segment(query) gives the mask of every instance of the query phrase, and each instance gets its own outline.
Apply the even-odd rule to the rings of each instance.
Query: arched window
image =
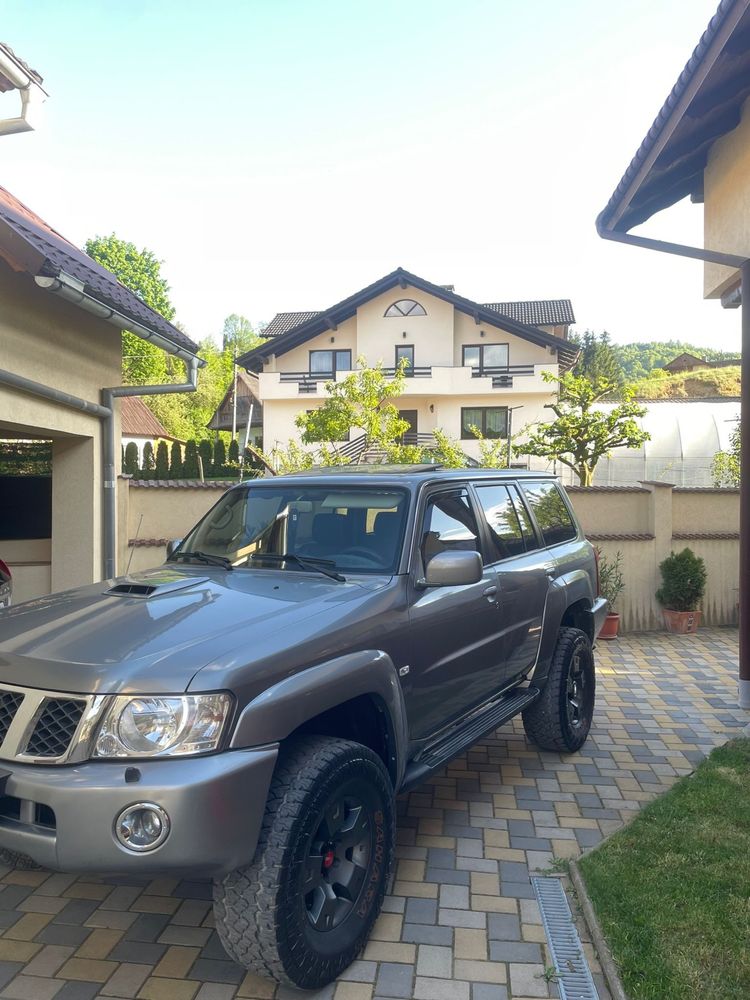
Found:
[[[383,316],[388,317],[425,316],[426,312],[423,306],[414,300],[408,299],[401,299],[390,305]]]

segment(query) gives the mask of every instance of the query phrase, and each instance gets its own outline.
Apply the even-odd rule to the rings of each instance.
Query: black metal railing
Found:
[[[493,387],[512,387],[514,378],[528,377],[535,375],[535,367],[532,363],[525,365],[491,366],[471,367],[472,378],[489,377],[493,379]],[[339,373],[329,372],[280,372],[281,383],[298,383],[300,393],[309,392],[316,392],[318,383],[334,380]],[[404,372],[407,378],[422,378],[431,377],[433,373],[433,366],[407,367]],[[394,366],[381,369],[386,376],[393,377],[397,370]]]

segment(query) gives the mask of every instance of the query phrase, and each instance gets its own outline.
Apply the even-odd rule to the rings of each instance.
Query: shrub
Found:
[[[214,445],[213,454],[213,465],[212,472],[215,477],[219,477],[225,474],[226,456],[226,451],[224,442],[221,438],[217,438]]]
[[[124,473],[132,476],[137,477],[139,473],[139,451],[136,442],[129,442],[125,448],[123,469]]]
[[[170,457],[169,478],[174,479],[183,478],[183,470],[182,451],[181,444],[177,441],[173,441],[171,447]]]
[[[203,473],[204,477],[210,477],[212,473],[213,463],[212,464],[213,450],[211,440],[205,439],[199,442],[198,447],[198,451],[203,469]]]
[[[156,454],[155,469],[155,478],[159,480],[164,480],[169,478],[169,454],[166,442],[162,440],[158,442]]]
[[[183,474],[185,478],[192,479],[196,479],[199,477],[198,456],[198,449],[195,439],[189,439],[186,444],[183,466]]]
[[[678,553],[673,552],[659,566],[662,577],[662,585],[656,594],[657,600],[667,609],[677,611],[693,611],[699,609],[705,592],[706,584],[706,570],[704,560],[693,553],[691,549],[687,548]]]
[[[239,443],[235,438],[230,441],[228,452],[228,460],[231,465],[237,466],[239,463]]]
[[[616,603],[625,586],[622,570],[622,552],[618,550],[614,558],[610,560],[597,548],[599,556],[599,572],[600,594],[608,601],[610,613],[614,613]]]
[[[142,458],[141,477],[145,479],[153,478],[155,466],[155,459],[153,446],[151,442],[147,441],[144,445]]]

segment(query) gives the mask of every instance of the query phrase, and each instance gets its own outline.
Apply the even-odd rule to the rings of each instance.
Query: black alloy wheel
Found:
[[[367,792],[353,782],[348,788],[337,790],[331,797],[319,815],[311,841],[303,876],[303,892],[307,916],[313,929],[323,933],[338,927],[356,907],[369,876],[375,843],[375,823]]]

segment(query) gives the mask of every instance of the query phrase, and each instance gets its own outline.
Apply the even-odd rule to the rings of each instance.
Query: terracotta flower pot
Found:
[[[603,639],[614,639],[618,636],[620,617],[619,613],[609,612],[606,617],[598,638]]]
[[[701,622],[702,614],[700,610],[681,612],[668,609],[662,609],[663,617],[666,629],[673,634],[685,634],[694,633],[698,628]]]

